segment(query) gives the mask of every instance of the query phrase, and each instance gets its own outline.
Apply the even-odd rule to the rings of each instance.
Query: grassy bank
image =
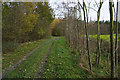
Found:
[[[35,48],[39,46],[50,39],[52,38],[48,38],[46,39],[39,40],[37,41],[24,43],[19,45],[19,46],[14,52],[10,52],[5,54],[3,52],[2,57],[2,70],[3,72],[8,68],[10,67],[24,57],[24,56]]]

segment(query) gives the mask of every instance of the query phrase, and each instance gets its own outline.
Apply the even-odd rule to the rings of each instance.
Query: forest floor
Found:
[[[37,78],[39,74],[37,74],[41,71],[40,76],[42,78],[95,78],[102,77],[107,78],[105,77],[110,77],[110,67],[108,67],[107,59],[105,55],[103,54],[101,54],[101,62],[99,66],[98,65],[94,65],[95,59],[95,53],[92,53],[92,60],[93,64],[92,71],[89,70],[89,68],[88,61],[86,56],[80,57],[79,52],[76,51],[72,49],[68,46],[64,37],[62,37],[58,40],[55,41],[53,37],[52,38],[44,39],[37,41],[21,44],[21,47],[14,52],[10,54],[11,53],[5,54],[3,54],[3,72],[5,71],[16,63],[31,51],[35,48],[41,45],[43,46],[41,47],[34,52],[30,55],[18,65],[12,71],[8,71],[8,73],[3,77],[6,78]],[[45,63],[43,67],[42,65],[43,61],[44,57],[46,59],[44,60],[46,64]],[[47,52],[47,56],[49,51],[49,56],[45,57]],[[42,44],[46,42],[49,42],[43,45]],[[40,69],[41,65],[42,67],[42,71]],[[54,41],[54,45],[51,44],[53,44]],[[52,47],[50,46],[52,45]],[[51,49],[49,48],[51,47]],[[50,49],[50,52],[49,50]]]

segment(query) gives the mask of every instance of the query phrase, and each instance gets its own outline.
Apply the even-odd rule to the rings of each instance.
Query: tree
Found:
[[[111,0],[109,0],[109,4],[110,16],[110,46],[111,60],[111,78],[114,78],[115,76],[115,62],[114,59],[115,61],[114,56],[114,43],[113,30],[113,4]]]
[[[117,7],[116,14],[116,33],[115,46],[115,71],[116,75],[114,76],[118,77],[118,0],[117,1],[117,5],[116,9]]]
[[[100,56],[101,52],[100,47],[100,29],[99,22],[100,16],[100,12],[103,2],[101,2],[101,0],[100,1],[100,5],[97,12],[97,48],[96,61],[99,61],[97,62],[99,65],[100,60]],[[98,59],[97,57],[98,55]]]
[[[39,15],[37,19],[37,21],[33,30],[30,35],[34,36],[36,39],[40,39],[46,36],[50,35],[50,29],[51,31],[49,24],[50,26],[50,24],[53,20],[52,14],[53,10],[49,7],[48,2],[42,3],[44,2],[38,2],[40,3],[36,3],[36,7],[37,6],[35,10],[35,13]]]
[[[48,3],[47,2],[43,4],[42,2],[38,3],[32,2],[34,3],[26,2],[25,3],[19,2],[6,2],[8,3],[3,3],[3,28],[2,26],[3,32],[3,40],[8,41],[12,41],[21,42],[19,43],[27,41],[39,39],[44,37],[43,36],[51,35],[50,34],[50,28],[49,26],[53,19],[52,14],[53,14],[53,10],[50,8]]]
[[[32,31],[34,27],[35,22],[36,22],[37,17],[34,13],[33,15],[33,10],[35,6],[34,5],[33,3],[17,3],[13,2],[11,3],[4,3],[3,6],[4,7],[3,10],[3,37],[4,35],[3,39],[11,41],[23,42],[29,39],[28,36],[28,32]]]
[[[86,37],[85,35],[86,39],[86,45],[88,56],[89,65],[90,71],[92,67],[91,66],[91,61],[89,48],[89,38],[88,31],[87,26],[88,28],[87,24],[88,26],[88,15],[86,5],[84,1],[84,0],[83,1],[83,7],[80,3],[79,1],[79,5],[82,7],[84,15],[84,25],[85,33]],[[87,20],[86,21],[86,19],[87,19]]]
[[[96,5],[98,8],[98,10],[93,9],[95,8],[89,7],[89,8],[95,11],[96,13],[97,11],[97,48],[96,59],[96,63],[99,64],[100,60],[100,56],[101,52],[100,47],[100,22],[99,21],[100,17],[100,13],[102,6],[103,2],[100,0],[99,4],[100,4],[99,6],[97,2],[95,1],[97,0],[94,0],[96,4]]]

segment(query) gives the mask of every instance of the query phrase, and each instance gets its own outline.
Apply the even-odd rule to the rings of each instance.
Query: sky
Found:
[[[15,1],[19,2],[23,1],[21,2],[44,2],[42,1],[47,2],[45,1],[49,2],[49,3],[52,9],[53,8],[54,9],[54,13],[55,15],[60,14],[62,15],[57,16],[56,17],[56,18],[61,17],[63,17],[63,14],[61,14],[61,12],[65,12],[67,10],[61,9],[58,10],[57,6],[58,4],[61,8],[61,4],[63,1],[66,2],[67,1],[68,2],[72,1],[77,2],[77,0],[2,0],[3,1],[10,1],[17,2]],[[101,11],[100,21],[101,21],[105,20],[104,21],[108,20],[106,21],[110,20],[109,9],[109,0],[103,0],[104,2],[102,6]],[[96,21],[97,19],[97,12],[93,11],[95,10],[89,9],[89,20]],[[86,0],[84,1],[87,3],[91,2],[91,5],[95,4],[94,0]],[[119,22],[120,20],[120,0],[118,0],[119,2],[119,12],[118,14],[119,18]],[[116,4],[117,0],[113,0],[115,4],[114,6],[116,7]],[[95,0],[98,4],[100,0]],[[92,7],[97,10],[99,8],[96,7]],[[80,2],[83,0],[79,0]],[[83,13],[82,11],[82,15],[83,16]],[[84,18],[82,17],[82,19]],[[115,17],[114,18],[115,20]]]
[[[102,20],[107,21],[105,20],[109,21],[110,20],[109,9],[109,0],[104,0],[104,2],[102,6],[101,11],[100,21],[104,21]],[[65,10],[61,10],[61,11],[57,10],[56,11],[57,7],[56,4],[59,5],[61,5],[61,2],[65,1],[64,2],[65,2],[67,1],[65,0],[50,0],[49,2],[51,7],[54,9],[56,15],[57,14],[58,14],[62,11],[66,11]],[[96,21],[97,19],[97,12],[91,9],[89,9],[89,20]],[[86,2],[87,3],[91,1],[91,5],[95,4],[94,1],[95,0],[85,0]],[[119,3],[119,22],[120,20],[120,1]],[[115,5],[114,5],[116,8],[116,4],[117,0],[114,0]],[[99,9],[96,7],[91,7],[94,8],[95,10]],[[99,0],[96,0],[96,2],[99,2]],[[56,16],[56,18],[60,17],[60,16]],[[72,0],[73,1],[78,1],[76,0]],[[70,0],[66,0],[68,1],[72,1]],[[83,12],[81,13],[83,14]],[[60,15],[62,16],[64,15]],[[83,16],[84,15],[82,15],[82,16]],[[83,20],[83,17],[82,18]],[[114,18],[115,18],[115,17],[114,16]]]

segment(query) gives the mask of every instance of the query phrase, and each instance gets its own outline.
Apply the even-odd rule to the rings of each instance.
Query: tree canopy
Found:
[[[46,35],[50,35],[50,30],[49,26],[50,24],[53,20],[53,14],[52,16],[53,11],[50,7],[48,3],[49,2],[33,2],[35,3],[29,2],[24,2],[26,3],[18,2],[9,2],[1,4],[3,5],[3,29],[2,27],[3,31],[3,40],[6,41],[10,41],[23,42],[32,40],[36,40],[42,38],[43,36],[45,37]]]

